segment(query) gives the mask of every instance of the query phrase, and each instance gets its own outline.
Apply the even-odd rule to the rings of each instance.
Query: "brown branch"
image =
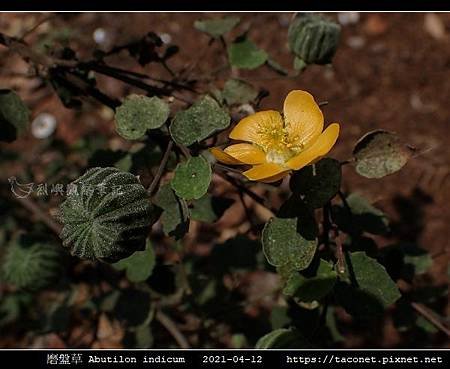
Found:
[[[450,329],[445,326],[441,322],[436,316],[436,314],[431,310],[424,305],[419,303],[413,302],[412,301],[411,305],[417,312],[443,332],[449,337],[450,337]]]
[[[59,236],[62,230],[62,225],[58,223],[48,214],[43,210],[34,202],[28,198],[15,198],[15,200],[25,208],[30,211],[45,224],[47,225],[50,230],[51,230]]]
[[[267,205],[265,199],[254,192],[248,188],[238,182],[237,180],[226,173],[217,173],[217,174],[228,182],[241,192],[247,195],[256,202],[264,207],[270,211],[274,214],[276,214],[276,210]]]
[[[34,26],[23,33],[20,38],[22,40],[24,39],[31,34],[43,24],[49,21],[57,16],[57,14],[51,14],[47,16],[46,16],[36,23]]]
[[[152,194],[158,185],[163,174],[172,150],[174,144],[172,140],[169,140],[169,142],[167,146],[160,164],[154,178],[151,183],[147,191],[148,195],[152,195]]]
[[[158,322],[166,329],[175,340],[182,349],[189,349],[190,345],[186,338],[181,332],[178,328],[175,322],[168,316],[160,310],[158,310],[155,317]]]
[[[13,37],[8,36],[0,32],[0,45],[7,47],[11,51],[21,56],[24,60],[28,61],[28,60],[36,64],[49,68],[56,66],[56,65],[68,67],[76,67],[78,63],[77,61],[68,60],[53,58],[44,54],[39,53],[35,51],[30,47],[23,41]]]

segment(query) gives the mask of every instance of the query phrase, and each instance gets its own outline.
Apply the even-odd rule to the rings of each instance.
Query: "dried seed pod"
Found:
[[[326,64],[330,63],[336,51],[338,45],[340,34],[340,26],[336,23],[321,16],[316,14],[303,14],[296,17],[290,25],[288,33],[288,40],[291,51],[306,64]]]
[[[2,279],[7,283],[11,284],[20,289],[33,290],[38,290],[46,287],[58,279],[62,271],[63,260],[61,250],[54,245],[37,242],[26,242],[20,237],[17,241],[13,241],[7,248],[2,263]]]
[[[152,220],[152,208],[145,189],[133,174],[120,171],[115,168],[92,168],[70,185],[70,193],[65,201],[61,206],[61,218],[64,225],[61,235],[64,246],[70,247],[72,254],[85,259],[99,259],[109,262],[113,262],[128,256],[136,251],[145,250],[145,242]]]

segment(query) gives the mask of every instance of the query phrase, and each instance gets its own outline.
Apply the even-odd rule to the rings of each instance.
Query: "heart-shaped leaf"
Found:
[[[20,135],[24,133],[29,123],[30,113],[26,106],[15,92],[10,90],[0,90],[0,141],[11,142],[18,138]]]
[[[323,206],[335,196],[339,190],[341,181],[341,167],[339,161],[329,158],[325,158],[312,165],[309,165],[296,172],[291,176],[290,187],[292,192],[301,196],[306,204],[313,208],[319,208]]]
[[[117,132],[123,137],[130,140],[136,140],[141,138],[145,134],[147,130],[160,128],[165,123],[169,116],[170,110],[168,104],[158,97],[149,97],[141,95],[129,95],[124,101],[122,105],[117,108],[115,116]]]
[[[228,17],[218,18],[214,19],[200,20],[195,21],[194,26],[197,30],[204,32],[214,38],[218,38],[226,33],[230,32],[240,21],[240,17],[230,16]]]
[[[212,97],[206,96],[195,103],[188,109],[177,113],[170,127],[170,132],[174,140],[178,143],[184,145],[189,146],[196,142],[199,142],[208,137],[215,132],[226,129],[230,123],[230,115],[223,109],[219,105]]]
[[[155,256],[153,248],[150,242],[148,240],[145,251],[136,251],[130,256],[119,261],[113,265],[116,269],[121,270],[125,270],[127,278],[132,282],[140,282],[144,281],[149,278],[152,273],[153,269],[155,265]]]
[[[246,82],[236,79],[230,79],[225,83],[222,95],[228,105],[241,104],[245,104],[255,100],[258,95],[258,91],[251,85]]]
[[[254,69],[262,65],[266,62],[268,58],[268,54],[263,50],[259,48],[251,41],[246,38],[238,38],[240,39],[231,44],[228,48],[228,55],[230,63],[233,67],[244,69]]]
[[[333,269],[333,265],[325,260],[321,259],[315,276],[308,278],[296,272],[291,275],[287,281],[283,291],[283,293],[289,296],[293,296],[304,302],[311,302],[315,300],[319,300],[328,294],[333,288],[337,278],[337,274]]]

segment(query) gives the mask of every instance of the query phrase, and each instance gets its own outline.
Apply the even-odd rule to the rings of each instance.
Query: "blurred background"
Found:
[[[269,93],[261,102],[260,109],[281,109],[284,97],[291,89],[303,89],[311,92],[318,101],[329,101],[323,108],[326,123],[340,122],[342,133],[330,156],[342,160],[349,158],[355,142],[366,132],[376,129],[394,131],[407,143],[417,148],[418,154],[399,173],[374,181],[357,176],[352,168],[344,167],[343,190],[360,192],[391,218],[391,230],[387,235],[374,237],[380,247],[397,243],[414,244],[427,251],[432,260],[431,266],[413,281],[397,281],[404,290],[416,289],[428,294],[428,301],[442,317],[448,313],[447,295],[448,277],[450,177],[449,168],[450,147],[447,142],[450,122],[450,14],[334,13],[327,15],[342,25],[341,41],[331,66],[311,66],[298,76],[285,78],[264,67],[249,71],[233,71],[234,75]],[[90,100],[77,110],[65,108],[56,94],[32,75],[28,64],[5,47],[0,47],[0,87],[15,90],[31,109],[33,128],[14,143],[0,143],[0,180],[5,185],[13,175],[22,183],[32,182],[65,183],[75,177],[78,170],[89,165],[93,154],[106,150],[128,150],[132,145],[115,134],[113,111]],[[229,76],[219,70],[224,62],[223,46],[218,42],[208,47],[209,37],[192,27],[195,20],[217,15],[196,13],[160,13],[7,14],[0,14],[0,32],[10,36],[22,37],[37,50],[46,51],[53,45],[67,46],[77,51],[79,57],[90,58],[94,49],[107,50],[153,31],[167,44],[178,44],[179,53],[168,61],[171,70],[176,71],[196,64],[190,76],[206,86],[221,87]],[[110,288],[107,282],[92,284],[105,267],[70,260],[67,279],[70,289],[42,291],[30,323],[20,324],[10,317],[11,307],[3,308],[0,347],[134,347],[171,347],[173,341],[166,331],[156,324],[146,336],[143,332],[140,343],[130,344],[120,322],[106,313],[86,313],[86,304]],[[275,282],[273,273],[248,270],[239,275],[239,292],[242,299],[235,304],[241,311],[241,320],[250,319],[247,330],[255,329],[254,333],[244,332],[243,323],[227,319],[213,321],[206,332],[198,332],[198,320],[211,319],[209,314],[182,310],[174,313],[188,338],[199,347],[249,347],[259,335],[255,317],[273,315],[274,299],[269,293]],[[412,332],[401,328],[392,315],[387,316],[380,332],[374,334],[355,323],[343,312],[337,312],[345,340],[330,345],[337,347],[449,347],[446,335],[425,322]],[[232,35],[237,36],[246,29],[256,45],[264,49],[284,68],[292,69],[292,57],[287,44],[287,30],[293,14],[289,13],[238,14],[242,22]],[[183,243],[185,253],[198,256],[208,255],[213,243],[222,243],[249,229],[244,209],[235,202],[218,222],[206,227],[194,221]],[[47,233],[45,225],[3,193],[0,204],[1,236],[5,239],[20,231]],[[158,63],[141,67],[118,54],[110,58],[113,65],[157,78],[170,78],[170,73]],[[121,98],[136,90],[114,79],[97,75],[97,84],[110,96]],[[53,215],[63,199],[54,196],[38,200]],[[176,258],[163,240],[154,240],[157,252],[167,260]],[[231,190],[217,179],[214,192],[226,195]],[[268,215],[247,198],[249,207],[263,220]],[[269,297],[252,302],[252,295],[266,290]],[[1,284],[0,295],[3,301],[11,290],[7,285]],[[70,311],[58,309],[66,299],[71,299]],[[45,317],[46,327],[35,325],[41,315]],[[126,282],[118,280],[119,286],[125,286]]]

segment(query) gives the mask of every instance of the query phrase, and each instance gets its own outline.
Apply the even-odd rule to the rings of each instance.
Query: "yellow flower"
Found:
[[[340,126],[336,123],[332,123],[323,131],[324,120],[323,114],[311,94],[301,90],[294,90],[289,93],[284,102],[283,116],[277,111],[270,110],[258,112],[243,119],[236,125],[229,135],[230,139],[245,141],[245,143],[237,143],[229,146],[222,150],[216,147],[210,150],[217,160],[227,165],[252,165],[252,168],[242,173],[249,179],[268,183],[276,181],[284,177],[292,170],[298,170],[309,164],[314,163],[329,152],[338,138]]]

